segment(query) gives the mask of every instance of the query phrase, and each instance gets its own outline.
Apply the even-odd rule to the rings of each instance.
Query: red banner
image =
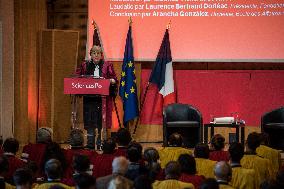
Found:
[[[64,78],[64,94],[96,94],[109,96],[109,92],[110,80],[108,79],[104,79],[86,78]]]

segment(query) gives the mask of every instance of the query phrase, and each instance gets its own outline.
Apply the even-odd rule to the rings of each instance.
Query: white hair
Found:
[[[214,169],[214,173],[217,179],[221,179],[229,181],[231,180],[229,180],[232,175],[232,170],[230,166],[227,162],[223,161],[219,161],[221,162],[217,162]]]
[[[125,157],[121,156],[119,157],[114,158],[114,159],[112,163],[112,173],[116,173],[118,174],[125,175],[128,169],[129,162]]]
[[[37,142],[47,142],[51,140],[53,132],[51,128],[47,127],[42,127],[38,129],[37,134]]]
[[[131,189],[131,187],[127,181],[123,176],[117,176],[115,177],[109,182],[108,187],[107,189]]]

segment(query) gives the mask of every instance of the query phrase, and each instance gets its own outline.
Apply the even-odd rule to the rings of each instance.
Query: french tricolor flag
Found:
[[[155,99],[156,103],[156,107],[154,107],[158,109],[158,112],[162,112],[162,108],[167,105],[176,102],[176,96],[174,84],[173,72],[172,59],[170,45],[169,37],[169,33],[168,29],[166,29],[160,49],[158,54],[156,60],[155,64],[152,70],[151,75],[149,79],[149,83],[156,84],[159,90],[159,95],[158,99]]]

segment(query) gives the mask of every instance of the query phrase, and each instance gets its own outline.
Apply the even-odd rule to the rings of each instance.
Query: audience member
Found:
[[[193,156],[186,154],[182,154],[178,159],[178,161],[181,167],[181,175],[179,179],[180,181],[185,182],[191,183],[196,187],[194,188],[199,188],[202,182],[205,178],[205,177],[201,175],[197,175],[196,164],[196,162]]]
[[[16,189],[32,189],[33,182],[32,171],[28,169],[25,169],[21,168],[16,170],[13,177],[14,183],[16,187]]]
[[[276,176],[276,179],[273,179],[267,180],[262,183],[260,188],[263,189],[283,189],[284,187],[284,171],[282,170],[278,172]]]
[[[264,133],[261,133],[260,136],[260,142],[261,144],[258,148],[257,146],[256,152],[259,156],[267,159],[271,162],[273,170],[273,176],[275,176],[280,169],[281,161],[281,155],[279,151],[270,147],[269,146],[269,138],[268,134]]]
[[[74,157],[78,155],[83,155],[87,156],[89,160],[92,158],[93,158],[98,154],[94,151],[84,149],[84,136],[82,131],[78,129],[73,129],[70,134],[70,141],[71,149],[68,149],[64,151],[65,156],[67,165],[72,165]],[[71,179],[74,172],[73,166],[68,166],[66,169],[65,174],[64,173],[66,179]]]
[[[0,155],[0,188],[3,189],[1,188],[6,189],[14,189],[14,187],[6,182],[5,181],[5,176],[8,171],[9,167],[9,165],[8,160],[6,156],[2,155],[1,157]]]
[[[88,174],[84,173],[80,174],[79,174],[75,176],[74,175],[75,185],[75,189],[95,189],[96,183],[96,179],[92,176]]]
[[[9,166],[8,172],[6,173],[5,178],[6,182],[13,183],[13,175],[15,171],[19,168],[22,168],[25,164],[25,162],[20,159],[16,157],[16,154],[19,149],[19,143],[16,139],[12,138],[7,138],[4,143],[3,145],[4,155],[7,157]]]
[[[222,135],[217,134],[211,140],[211,153],[208,145],[201,143],[197,144],[194,150],[194,158],[191,150],[183,148],[183,140],[180,134],[175,133],[170,136],[168,146],[158,151],[154,148],[147,148],[142,157],[142,145],[136,142],[131,142],[131,137],[130,132],[126,129],[120,129],[116,138],[118,145],[118,149],[116,150],[116,141],[110,138],[104,141],[102,147],[103,153],[101,154],[83,149],[84,139],[83,132],[77,129],[71,131],[70,138],[71,149],[63,151],[59,144],[51,141],[52,131],[48,128],[40,128],[37,133],[37,144],[29,144],[25,146],[22,155],[23,160],[19,159],[15,156],[19,148],[19,142],[13,138],[6,139],[3,145],[3,156],[0,155],[0,188],[10,189],[14,187],[7,183],[15,183],[17,189],[29,189],[33,188],[38,189],[69,189],[72,185],[76,189],[117,189],[121,188],[126,189],[151,189],[190,188],[213,189],[217,188],[226,189],[236,188],[241,189],[259,188],[266,189],[280,189],[284,188],[284,171],[277,172],[280,168],[280,152],[269,147],[268,135],[264,134],[251,133],[248,135],[245,153],[242,144],[234,142],[230,146],[228,152],[223,151],[225,139]],[[36,176],[41,175],[39,169],[47,174],[47,181],[41,184],[36,184]],[[64,168],[72,164],[72,168],[68,168],[64,174]],[[161,157],[161,165],[159,160]],[[165,166],[165,170],[161,169]]]
[[[242,167],[240,162],[242,158],[244,155],[244,148],[242,144],[240,143],[235,142],[231,143],[229,148],[230,158],[230,165],[232,169],[232,178],[230,184],[234,187],[240,189],[256,188],[255,185],[255,171],[252,169],[247,169]]]
[[[248,134],[247,141],[247,150],[245,154],[241,160],[241,163],[242,167],[255,170],[256,179],[255,184],[256,182],[256,188],[258,188],[262,182],[266,180],[267,179],[271,179],[273,174],[271,162],[268,160],[264,158],[260,157],[256,154],[256,150],[260,145],[260,140],[259,136],[260,135],[255,132]]]
[[[150,178],[145,175],[140,175],[142,176],[137,177],[134,182],[134,189],[152,189],[152,182]]]
[[[228,151],[224,151],[225,143],[225,139],[222,135],[218,134],[217,134],[213,136],[211,140],[211,150],[209,155],[209,159],[215,161],[229,161],[229,155]]]
[[[145,148],[144,155],[145,167],[148,172],[148,176],[151,180],[153,182],[156,180],[164,180],[165,177],[164,172],[159,162],[159,154],[157,150],[154,148],[150,147],[146,149]]]
[[[37,174],[38,168],[36,162],[31,161],[27,161],[29,162],[24,166],[24,169],[27,169],[31,171],[32,177],[32,184],[33,182],[32,188],[36,188],[35,187],[39,182],[43,182],[44,180],[43,176],[42,178],[37,178]]]
[[[38,169],[36,173],[36,177],[40,177],[44,176],[44,171],[43,167],[44,163],[44,156],[46,151],[46,147],[52,140],[52,129],[47,127],[40,127],[37,132],[36,139],[37,143],[33,144],[34,143],[30,143],[24,146],[22,152],[21,159],[27,162],[30,161],[36,162]]]
[[[63,187],[66,189],[70,189],[72,188],[62,183],[61,182],[61,177],[63,172],[62,169],[61,163],[59,160],[55,159],[51,159],[47,161],[45,165],[45,171],[47,178],[47,182],[39,185],[35,188],[38,189],[48,189],[53,186],[56,185],[58,185]]]
[[[93,166],[93,176],[95,176],[97,178],[109,175],[112,173],[112,164],[113,160],[115,157],[114,153],[116,145],[115,141],[111,138],[110,138],[106,140],[104,140],[102,146],[103,154],[100,154],[95,157],[91,159],[91,163]]]
[[[194,189],[194,185],[190,183],[186,183],[178,180],[181,174],[181,168],[178,162],[174,161],[170,161],[166,166],[165,171],[165,179],[167,180],[161,181],[155,181],[152,186],[153,186],[153,189],[173,189],[171,188],[180,189]]]
[[[126,173],[128,169],[129,161],[124,157],[122,156],[114,158],[114,159],[112,163],[112,174],[108,175],[107,176],[98,178],[96,184],[96,189],[107,189],[109,184],[111,180],[117,177],[123,180],[122,182],[128,184],[125,184],[125,187],[129,185],[131,189],[133,185],[133,182],[125,177],[124,176]]]
[[[217,179],[211,178],[207,178],[209,179],[205,179],[202,183],[200,187],[200,189],[219,189],[219,185],[217,181],[215,180]]]
[[[197,174],[205,176],[207,178],[214,178],[214,169],[216,162],[208,159],[209,157],[209,147],[208,145],[203,143],[200,143],[196,145],[194,151],[195,160],[196,162]]]
[[[114,154],[118,157],[118,156],[122,156],[126,157],[127,152],[127,148],[129,144],[132,140],[131,134],[130,134],[129,130],[128,130],[124,128],[120,128],[117,132],[116,137],[116,141],[118,145],[118,146]]]
[[[214,169],[214,173],[217,181],[219,185],[220,189],[235,189],[228,183],[231,181],[232,175],[232,170],[230,166],[227,162],[223,161],[219,161],[221,162],[217,162]]]
[[[127,174],[126,172],[125,177],[133,181],[139,176],[143,174],[146,174],[146,169],[143,162],[143,164],[139,163],[142,159],[142,152],[143,148],[142,148],[141,144],[140,144],[136,142],[132,142],[128,147],[127,152],[127,157],[130,163],[129,164]]]
[[[178,133],[174,133],[170,135],[169,140],[169,147],[165,147],[159,150],[159,154],[161,162],[161,167],[164,168],[165,168],[166,164],[171,161],[177,161],[179,156],[182,154],[187,154],[191,155],[192,153],[192,151],[188,149],[182,147],[183,143],[183,141],[182,136]]]
[[[114,178],[110,181],[110,182],[107,188],[108,189],[130,189],[132,188],[122,176],[118,176]]]
[[[56,160],[60,161],[62,170],[64,175],[64,173],[67,167],[67,163],[65,158],[63,149],[61,148],[59,144],[55,142],[50,142],[46,147],[46,148],[43,161],[44,164],[42,166],[43,170],[45,170],[46,162],[50,160],[51,159],[58,159]]]
[[[74,171],[72,175],[72,177],[70,177],[62,179],[62,183],[67,184],[65,185],[73,186],[75,185],[74,178],[75,177],[78,175],[83,174],[87,174],[91,175],[93,174],[93,170],[91,164],[90,166],[90,161],[88,157],[89,156],[81,155],[76,155],[73,160],[72,166]]]

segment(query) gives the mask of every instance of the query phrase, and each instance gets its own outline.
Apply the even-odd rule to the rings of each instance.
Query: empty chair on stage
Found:
[[[168,138],[171,134],[176,132],[182,135],[184,141],[183,141],[185,146],[193,148],[197,143],[202,141],[202,129],[203,121],[201,113],[195,108],[193,106],[185,104],[175,103],[169,105],[164,109],[163,116],[163,134],[164,146],[167,146],[168,140]]]
[[[268,134],[270,139],[270,146],[273,148],[281,150],[284,150],[284,107],[280,107],[280,108],[274,110],[270,112],[264,114],[261,119],[261,124],[262,132],[264,132]]]

